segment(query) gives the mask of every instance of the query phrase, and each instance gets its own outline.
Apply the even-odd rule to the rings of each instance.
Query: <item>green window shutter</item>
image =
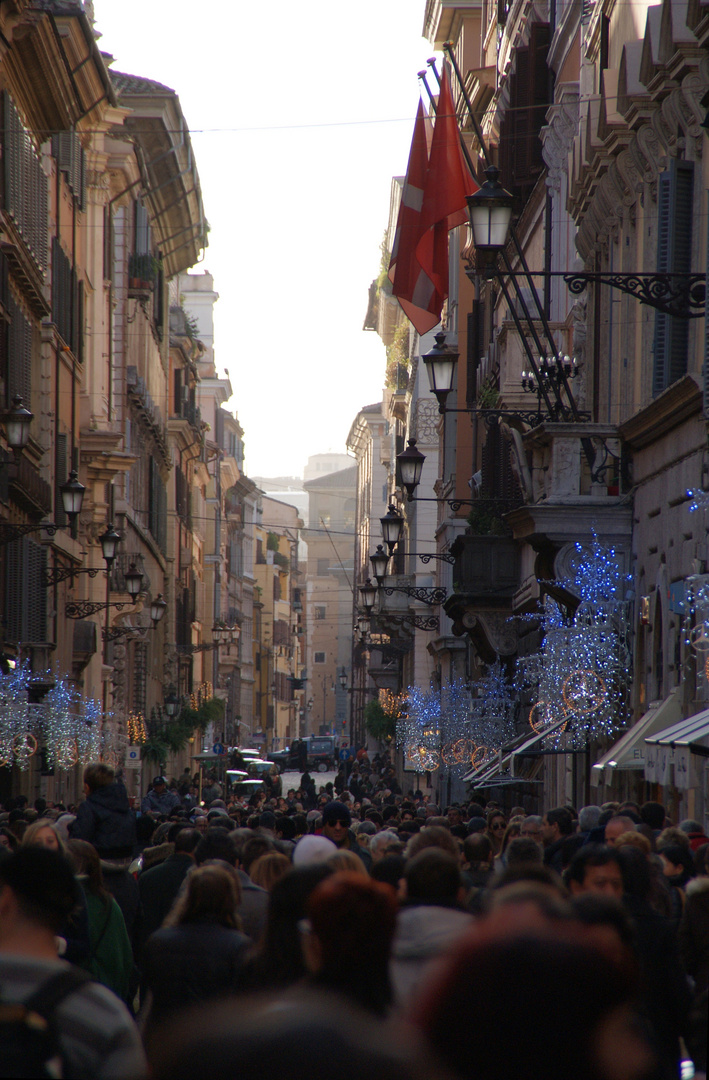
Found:
[[[66,515],[63,509],[60,487],[67,480],[68,474],[68,434],[59,432],[56,436],[56,465],[55,488],[55,505],[54,520],[61,528],[66,526]]]

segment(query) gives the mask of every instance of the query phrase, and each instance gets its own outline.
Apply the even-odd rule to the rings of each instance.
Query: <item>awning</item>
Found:
[[[463,778],[464,781],[473,781],[473,788],[485,786],[488,782],[501,773],[504,768],[510,766],[510,774],[506,782],[524,782],[524,778],[514,776],[514,760],[517,756],[528,753],[544,739],[565,725],[565,718],[561,720],[540,732],[530,736],[526,733],[517,737],[513,744],[508,746],[506,751],[500,751],[493,762],[489,762],[478,769],[474,769]],[[538,750],[532,752],[539,753],[545,753]]]
[[[644,769],[646,756],[645,739],[670,724],[676,723],[681,716],[680,697],[680,688],[676,688],[662,701],[653,702],[643,716],[593,765],[591,773],[591,783],[596,787],[602,782],[602,769],[607,768]]]
[[[687,789],[698,784],[698,778],[695,774],[698,760],[709,756],[709,708],[694,715],[646,736],[646,752],[645,779],[649,782],[664,785],[672,783],[678,788]]]

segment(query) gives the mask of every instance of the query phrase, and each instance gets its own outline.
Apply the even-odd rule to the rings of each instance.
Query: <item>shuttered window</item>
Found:
[[[13,222],[30,255],[42,274],[47,270],[48,240],[47,226],[48,212],[48,183],[41,166],[40,157],[10,95],[4,91],[2,111],[3,115],[2,148],[3,207]]]
[[[31,400],[32,376],[32,349],[33,327],[13,298],[9,296],[7,306],[10,321],[7,334],[8,348],[7,371],[8,405],[12,403],[14,397],[18,395],[23,399],[23,403],[29,407]]]
[[[165,485],[160,474],[160,470],[155,460],[151,457],[149,468],[149,529],[162,553],[166,555],[167,525],[167,494]]]
[[[547,61],[550,33],[548,24],[536,23],[531,26],[529,44],[516,50],[515,58],[516,69],[509,77],[509,107],[503,118],[500,131],[500,168],[504,185],[525,203],[544,168],[540,131],[546,120],[546,112],[552,100],[552,84]]]
[[[55,488],[55,503],[54,520],[62,529],[66,524],[66,515],[63,509],[60,487],[68,479],[68,434],[59,432],[56,437],[56,465]]]
[[[54,135],[52,141],[52,151],[60,170],[64,173],[67,183],[74,197],[78,208],[83,210],[85,205],[86,169],[85,154],[78,135],[73,131],[63,131]]]
[[[8,642],[30,644],[47,642],[47,591],[43,581],[47,560],[46,548],[27,537],[21,537],[6,545],[5,574],[4,637]]]
[[[692,262],[693,195],[694,163],[689,161],[673,160],[669,169],[660,174],[658,188],[658,210],[657,269],[659,273],[690,273]],[[657,396],[687,372],[689,337],[689,320],[674,317],[657,311],[655,321],[653,376],[653,396]]]
[[[69,259],[63,250],[57,238],[54,238],[52,244],[52,319],[65,343],[69,345],[77,359],[82,359],[83,317],[83,290],[78,281]]]

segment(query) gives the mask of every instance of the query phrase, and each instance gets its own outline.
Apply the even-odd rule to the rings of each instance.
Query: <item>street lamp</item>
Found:
[[[377,595],[377,587],[373,585],[369,577],[364,584],[359,587],[361,602],[366,612],[371,612],[375,604]]]
[[[71,524],[76,519],[81,510],[86,487],[78,481],[78,475],[76,470],[72,469],[67,480],[59,488],[64,512]]]
[[[380,519],[383,540],[387,545],[391,555],[394,549],[399,541],[402,533],[404,522],[403,516],[398,513],[394,505],[390,504],[386,515]]]
[[[398,464],[402,483],[406,489],[409,501],[413,499],[415,489],[420,482],[425,456],[416,447],[416,438],[408,439],[407,449],[398,454],[396,459]]]
[[[126,590],[132,598],[137,598],[142,589],[143,583],[143,574],[137,568],[135,562],[131,563],[128,571],[124,575],[124,581]]]
[[[116,557],[118,544],[120,543],[121,537],[113,527],[113,525],[109,523],[105,532],[99,538],[103,557],[107,565],[109,571]]]
[[[346,670],[343,666],[339,672],[338,679],[340,686],[343,690],[347,687],[347,674]]]
[[[164,700],[164,709],[165,713],[169,719],[174,719],[177,715],[180,706],[180,702],[173,687],[171,687]]]
[[[497,255],[506,245],[512,214],[513,196],[503,188],[499,181],[499,171],[493,164],[484,171],[488,179],[474,194],[466,197],[473,240],[476,249],[484,255],[486,273],[493,273]]]
[[[150,616],[155,627],[160,622],[164,615],[168,605],[164,600],[161,593],[151,602],[150,612]]]
[[[7,442],[17,458],[21,450],[25,448],[29,440],[30,426],[34,417],[33,413],[23,406],[21,396],[14,396],[12,408],[6,412],[4,419]]]
[[[459,353],[453,348],[445,344],[446,334],[441,331],[435,335],[435,344],[431,350],[422,356],[428,374],[430,389],[438,399],[440,413],[445,413],[445,401],[452,389]]]
[[[378,545],[375,554],[370,556],[370,560],[376,581],[380,586],[386,575],[389,557],[383,549],[383,545]]]

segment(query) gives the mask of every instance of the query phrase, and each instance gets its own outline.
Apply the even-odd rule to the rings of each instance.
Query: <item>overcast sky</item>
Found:
[[[217,293],[215,350],[219,373],[228,368],[234,390],[233,407],[245,430],[247,472],[252,475],[300,475],[309,454],[344,449],[348,430],[359,408],[380,399],[385,367],[384,347],[376,334],[362,331],[370,282],[378,274],[381,242],[387,223],[391,177],[404,173],[419,94],[418,74],[432,50],[421,34],[426,0],[360,0],[347,6],[328,0],[272,0],[268,3],[238,0],[94,0],[101,49],[114,54],[116,69],[155,79],[177,90],[192,136],[211,233],[203,264],[214,276]]]

